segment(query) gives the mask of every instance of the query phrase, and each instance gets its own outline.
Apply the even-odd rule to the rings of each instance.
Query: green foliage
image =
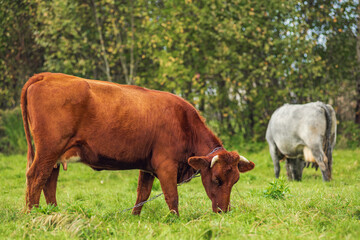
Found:
[[[337,142],[337,146],[341,148],[350,148],[354,149],[360,147],[360,126],[351,121],[343,121],[345,122],[341,122],[339,128],[341,129],[342,135],[339,136]]]
[[[49,215],[55,212],[59,212],[59,208],[56,206],[50,204],[48,205],[43,206],[35,207],[31,210],[31,213],[39,213]]]
[[[277,200],[281,199],[285,199],[286,195],[290,193],[290,190],[286,180],[284,178],[280,178],[278,179],[273,180],[275,181],[268,183],[270,184],[264,192],[264,196],[268,198],[276,199]]]
[[[0,52],[0,108],[11,108],[19,104],[21,88],[27,78],[36,72],[45,71],[60,72],[88,78],[137,85],[172,92],[191,102],[212,124],[217,133],[230,139],[240,135],[244,141],[263,141],[268,121],[274,110],[285,103],[301,103],[320,100],[332,103],[337,111],[339,122],[353,120],[355,112],[353,108],[341,110],[351,102],[358,99],[359,93],[355,91],[359,64],[354,50],[357,44],[356,31],[358,2],[349,0],[288,1],[282,0],[260,1],[237,0],[226,2],[219,0],[130,1],[92,0],[77,1],[67,0],[21,0],[17,1],[5,0],[0,3]]]
[[[244,152],[249,152],[251,153],[258,152],[267,147],[267,143],[265,142],[257,142],[249,140],[246,140],[241,134],[230,137],[226,135],[221,136],[222,142],[223,140],[224,145],[228,146],[228,149],[235,149],[239,151],[239,153]]]
[[[20,106],[11,110],[0,110],[0,152],[7,153],[7,154],[12,153],[25,153],[27,150],[27,145],[24,130],[22,119],[21,111]]]
[[[0,3],[0,87],[0,109],[16,107],[19,102],[19,99],[22,86],[31,75],[40,70],[43,63],[43,50],[35,42],[34,32],[37,30],[33,28],[33,25],[36,21],[34,9],[37,7],[34,1],[26,0],[13,1],[7,0]]]
[[[91,209],[84,207],[81,203],[77,202],[74,203],[66,207],[67,212],[72,213],[81,214],[87,217],[88,218],[90,218],[93,214]]]
[[[70,164],[67,171],[60,170],[57,191],[58,209],[47,205],[42,193],[39,209],[25,215],[22,211],[24,207],[26,156],[20,155],[0,156],[0,239],[7,239],[137,239],[236,239],[243,238],[266,239],[358,239],[360,235],[359,223],[360,201],[360,193],[358,189],[360,165],[359,156],[360,150],[334,150],[333,180],[328,183],[322,182],[321,172],[305,167],[302,182],[286,182],[291,192],[291,196],[278,201],[265,199],[263,190],[274,180],[273,166],[267,148],[251,153],[241,152],[245,157],[255,162],[256,166],[252,171],[242,174],[238,182],[234,185],[231,196],[231,211],[224,214],[212,213],[211,202],[208,198],[200,178],[196,178],[178,188],[180,217],[170,214],[163,196],[144,205],[141,216],[132,216],[130,212],[120,212],[136,203],[136,187],[131,184],[138,179],[138,171],[95,171],[83,164]],[[281,177],[286,177],[285,164],[281,163],[282,168]],[[150,197],[160,192],[153,190]]]

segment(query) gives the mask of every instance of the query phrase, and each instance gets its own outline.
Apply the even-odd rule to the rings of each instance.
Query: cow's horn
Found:
[[[213,157],[211,163],[210,168],[214,167],[213,166],[219,158],[219,156],[217,155]]]
[[[240,161],[242,161],[247,163],[251,162],[248,160],[244,157],[240,155]]]

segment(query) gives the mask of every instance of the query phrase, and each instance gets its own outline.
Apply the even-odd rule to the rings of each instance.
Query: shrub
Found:
[[[285,199],[286,194],[290,193],[290,190],[285,179],[283,178],[278,178],[280,179],[275,179],[273,182],[269,183],[270,185],[264,192],[265,197],[275,199]]]
[[[8,154],[18,153],[22,154],[27,152],[27,145],[24,131],[23,126],[21,111],[20,106],[10,110],[0,110],[0,152]]]
[[[40,213],[48,215],[52,214],[54,212],[59,212],[59,208],[58,207],[51,204],[48,205],[35,207],[34,206],[31,210],[32,213]]]
[[[221,135],[220,138],[226,146],[230,149],[239,151],[239,153],[242,152],[254,153],[259,152],[265,148],[266,146],[267,148],[267,143],[265,142],[257,142],[250,140],[245,139],[241,134],[237,134],[237,135],[230,136],[226,135]]]
[[[337,138],[337,144],[336,144],[338,148],[349,148],[354,149],[360,147],[360,126],[352,121],[344,121],[343,123],[342,121],[338,127],[338,131],[339,135]]]

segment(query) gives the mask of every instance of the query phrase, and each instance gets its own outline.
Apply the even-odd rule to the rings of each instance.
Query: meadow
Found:
[[[0,239],[155,239],[239,239],[243,238],[260,239],[360,239],[360,150],[334,150],[333,181],[326,183],[322,182],[321,172],[310,168],[304,170],[302,182],[288,182],[286,178],[285,163],[281,164],[281,180],[277,181],[275,187],[283,198],[277,199],[271,196],[271,185],[274,181],[273,166],[267,148],[263,148],[255,152],[239,152],[256,163],[255,170],[242,174],[239,181],[233,188],[231,198],[232,211],[225,214],[212,213],[211,204],[198,177],[179,187],[180,217],[171,214],[162,196],[146,204],[143,208],[141,216],[132,216],[131,211],[121,212],[135,203],[138,171],[107,171],[97,172],[82,164],[70,164],[67,171],[60,170],[57,192],[58,207],[47,206],[42,195],[40,207],[27,214],[22,211],[24,207],[26,155],[0,155]],[[151,196],[161,193],[159,181],[155,180]]]

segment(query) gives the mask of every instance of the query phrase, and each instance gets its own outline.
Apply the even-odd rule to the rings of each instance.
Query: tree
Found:
[[[3,1],[0,5],[0,89],[0,109],[7,108],[14,108],[19,102],[21,88],[26,81],[32,74],[40,69],[43,63],[43,51],[41,47],[36,44],[34,37],[34,25],[33,27],[35,12],[34,10],[35,6],[31,1],[25,0],[19,1]]]
[[[148,1],[113,1],[103,0],[99,1],[89,0],[74,1],[66,0],[55,0],[46,2],[37,0],[38,6],[38,20],[41,24],[37,36],[37,42],[46,49],[44,66],[46,70],[74,74],[80,76],[130,84],[134,84],[137,74],[137,69],[142,67],[141,62],[143,54],[143,44],[148,44],[146,34],[144,30],[148,23],[147,20],[148,6],[151,5]]]
[[[356,72],[356,92],[357,96],[356,100],[355,117],[355,123],[360,125],[360,3],[357,7],[357,27],[356,46],[356,54],[357,58],[356,65],[357,63]]]
[[[129,1],[121,0],[53,0],[49,1],[31,0],[3,1],[0,13],[1,28],[0,43],[0,78],[0,108],[11,107],[17,105],[22,84],[33,72],[44,71],[62,72],[83,77],[137,85],[171,92],[181,96],[197,107],[207,119],[212,128],[221,135],[252,140],[263,140],[268,120],[275,109],[286,103],[302,103],[320,100],[334,104],[340,122],[351,119],[360,122],[360,84],[359,71],[360,53],[353,50],[360,45],[358,29],[358,2],[351,1],[323,0],[292,1],[280,0],[264,1],[242,0],[225,1],[217,0],[184,1],[140,0]]]

